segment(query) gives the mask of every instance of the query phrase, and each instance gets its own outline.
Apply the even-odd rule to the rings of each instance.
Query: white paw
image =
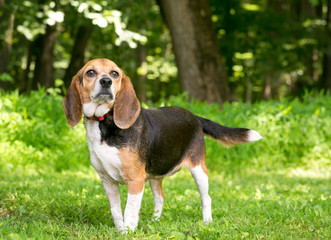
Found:
[[[124,225],[124,229],[126,233],[129,231],[130,231],[134,232],[136,227],[137,227],[137,224],[135,224],[132,222],[133,223],[128,223]]]
[[[133,233],[135,229],[138,225],[139,216],[127,216],[126,218],[125,216],[124,223],[124,228],[127,230],[131,230]]]
[[[128,229],[123,226],[119,226],[121,227],[117,227],[118,232],[121,234],[127,234],[128,233]]]
[[[123,232],[123,230],[125,230],[123,222],[123,218],[114,218],[113,221],[114,219],[114,223],[116,228],[119,232]]]
[[[205,216],[203,217],[203,221],[207,224],[212,222],[213,220],[212,221],[212,216],[211,215],[209,216]]]
[[[155,211],[153,215],[153,219],[151,220],[155,221],[158,221],[159,220],[161,216],[162,210],[160,211]]]

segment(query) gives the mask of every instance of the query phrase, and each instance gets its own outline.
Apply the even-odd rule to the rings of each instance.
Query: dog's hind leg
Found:
[[[163,178],[158,178],[160,179],[150,179],[149,182],[150,186],[154,196],[154,219],[157,220],[159,219],[162,213],[162,211],[164,200],[164,195],[162,187],[162,182]]]
[[[211,208],[211,199],[208,193],[209,186],[208,181],[208,175],[205,160],[203,160],[200,165],[190,168],[191,173],[196,183],[201,196],[202,207],[202,211],[203,221],[207,223],[208,223],[212,221]]]

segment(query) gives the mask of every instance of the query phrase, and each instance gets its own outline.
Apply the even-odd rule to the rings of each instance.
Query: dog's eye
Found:
[[[86,74],[88,77],[94,77],[96,75],[96,71],[92,69],[92,70],[87,71]]]
[[[119,77],[119,73],[116,71],[111,71],[111,74],[110,72],[111,77],[116,79],[117,78]]]

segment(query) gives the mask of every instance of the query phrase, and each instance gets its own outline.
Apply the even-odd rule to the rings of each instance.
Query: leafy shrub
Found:
[[[225,104],[221,107],[216,104],[208,104],[189,99],[185,94],[161,102],[156,106],[165,106],[174,105],[184,107],[197,115],[205,117],[224,125],[234,127],[243,127],[257,130],[265,138],[259,142],[246,144],[229,148],[222,147],[219,143],[207,138],[207,163],[211,171],[225,172],[250,171],[261,169],[266,171],[298,166],[326,171],[331,167],[327,164],[331,156],[331,108],[331,96],[307,94],[302,100],[296,99],[292,100],[261,102],[250,104],[238,102]],[[22,166],[41,169],[53,169],[59,171],[72,168],[79,168],[89,166],[88,153],[84,128],[82,124],[74,128],[68,126],[62,108],[62,96],[46,94],[44,90],[31,92],[30,96],[20,95],[16,92],[1,93],[0,104],[0,133],[1,137],[0,144],[1,167],[15,167]]]
[[[0,125],[1,143],[0,153],[3,159],[0,164],[10,163],[14,165],[19,165],[50,166],[57,170],[68,169],[66,168],[88,165],[88,153],[82,124],[76,128],[69,127],[64,116],[62,108],[62,96],[50,96],[46,94],[44,90],[33,91],[29,96],[21,95],[16,92],[1,94],[0,105]]]
[[[249,104],[240,102],[226,103],[221,107],[216,104],[208,104],[199,102],[194,100],[189,101],[187,95],[173,97],[158,104],[164,106],[175,105],[183,107],[200,116],[205,117],[223,125],[233,127],[241,127],[253,129],[257,131],[264,137],[261,141],[228,148],[221,147],[220,144],[210,139],[206,139],[207,163],[211,170],[231,172],[234,171],[244,171],[258,169],[270,170],[279,168],[300,166],[302,167],[318,169],[322,171],[327,171],[331,168],[327,163],[331,156],[331,99],[330,95],[307,93],[302,100],[297,99],[291,100],[260,102]]]

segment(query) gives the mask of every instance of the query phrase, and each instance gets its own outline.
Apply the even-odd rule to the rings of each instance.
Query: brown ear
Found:
[[[65,113],[67,120],[68,124],[72,126],[76,126],[80,121],[82,117],[82,103],[80,93],[78,88],[79,84],[79,79],[78,75],[77,75],[73,77],[70,87],[68,89],[63,101],[63,109]]]
[[[117,94],[115,99],[114,108],[114,121],[117,127],[121,128],[122,129],[126,129],[128,128],[135,122],[139,115],[141,109],[140,107],[140,103],[136,95],[129,77],[125,76],[124,76],[122,80],[121,87],[120,91]]]

